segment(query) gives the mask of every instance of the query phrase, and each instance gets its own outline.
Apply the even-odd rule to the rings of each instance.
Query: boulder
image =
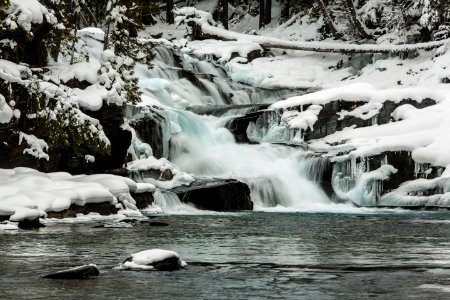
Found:
[[[91,264],[60,271],[43,276],[43,278],[56,279],[84,279],[92,277],[99,276],[100,273],[96,265],[92,264]]]
[[[189,187],[183,186],[172,189],[171,192],[177,194],[180,200],[185,203],[191,203],[195,206],[200,209],[218,211],[228,211],[253,210],[253,204],[250,197],[250,190],[247,184],[234,179],[203,179],[194,181]]]
[[[176,252],[167,250],[159,249],[149,249],[151,250],[146,250],[133,254],[122,262],[119,267],[122,269],[131,270],[147,270],[168,271],[172,271],[177,270],[183,268],[187,265],[179,256]]]

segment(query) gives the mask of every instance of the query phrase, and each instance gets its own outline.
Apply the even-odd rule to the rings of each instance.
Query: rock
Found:
[[[212,179],[210,180],[196,180],[188,187],[184,186],[175,188],[171,190],[173,193],[177,194],[180,200],[185,203],[191,203],[198,208],[201,209],[217,211],[228,211],[253,210],[253,204],[250,197],[250,190],[247,184],[233,179],[226,180],[222,179]]]
[[[145,192],[141,193],[131,193],[131,195],[135,201],[136,203],[136,207],[139,209],[144,209],[151,205],[154,201],[153,193],[151,192]]]
[[[92,277],[99,276],[100,273],[96,265],[92,264],[88,265],[86,265],[64,270],[58,272],[45,275],[43,278],[56,279],[84,279]]]
[[[168,271],[172,271],[177,270],[183,268],[187,265],[179,256],[176,252],[167,250],[157,249],[149,249],[151,250],[146,250],[133,254],[122,262],[119,267],[123,269],[134,270],[149,270]]]
[[[143,114],[145,115],[138,118],[132,119],[129,125],[135,129],[136,133],[140,140],[150,145],[153,152],[153,156],[156,158],[164,157],[168,155],[165,150],[165,144],[169,142],[164,140],[164,128],[168,128],[168,122],[162,112],[154,111]]]
[[[168,181],[172,180],[174,176],[171,170],[170,169],[166,169],[161,173],[160,177],[161,181]]]
[[[153,222],[149,222],[149,226],[162,227],[169,226],[169,224],[164,222],[163,222],[151,221]]]
[[[258,118],[262,115],[262,111],[258,111],[245,115],[246,116],[236,118],[231,120],[226,123],[226,127],[234,136],[237,143],[250,143],[250,141],[247,136],[247,129],[251,121],[252,122],[256,122]]]
[[[37,229],[45,226],[44,224],[40,223],[39,218],[32,220],[23,220],[18,222],[18,227],[21,229]]]
[[[60,218],[58,219],[76,217],[77,214],[88,214],[93,212],[98,213],[101,215],[109,215],[116,214],[119,209],[107,202],[103,203],[89,203],[84,206],[80,206],[73,203],[69,208],[59,212],[47,212],[47,217],[50,218]]]

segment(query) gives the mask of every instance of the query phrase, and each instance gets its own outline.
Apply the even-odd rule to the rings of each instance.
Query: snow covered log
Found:
[[[401,53],[419,50],[430,50],[438,48],[446,44],[449,40],[436,41],[424,43],[395,45],[359,44],[350,44],[340,43],[320,42],[290,41],[272,37],[244,34],[235,32],[214,26],[215,23],[210,14],[191,7],[186,7],[174,11],[178,15],[176,23],[185,22],[191,27],[191,35],[193,39],[213,39],[227,41],[243,41],[256,43],[265,49],[276,48],[281,49],[320,52],[353,54],[351,53]]]

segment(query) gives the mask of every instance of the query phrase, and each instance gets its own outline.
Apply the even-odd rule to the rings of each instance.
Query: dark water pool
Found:
[[[150,227],[146,225],[137,225],[132,228],[93,228],[93,224],[55,224],[33,231],[0,232],[0,299],[255,299],[450,299],[450,212],[423,213],[409,212],[361,215],[355,214],[249,213],[226,215],[162,216],[157,220],[169,223],[169,227]],[[120,271],[113,268],[131,253],[153,248],[176,250],[189,265],[185,270],[170,272]],[[72,281],[44,279],[40,277],[48,272],[94,262],[100,267],[101,276],[94,279]]]

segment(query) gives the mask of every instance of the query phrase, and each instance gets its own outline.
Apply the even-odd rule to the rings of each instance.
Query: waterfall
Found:
[[[223,178],[236,178],[248,184],[251,190],[251,196],[257,210],[277,206],[306,210],[330,203],[328,198],[322,190],[308,177],[312,159],[300,149],[278,145],[265,144],[251,145],[237,144],[229,131],[223,127],[223,123],[220,118],[209,116],[200,116],[188,111],[175,111],[177,115],[176,121],[180,127],[181,131],[171,136],[170,159],[182,169],[198,176],[207,176]]]
[[[136,71],[140,79],[139,84],[141,89],[145,95],[153,99],[157,99],[162,105],[174,108],[185,108],[189,106],[198,105],[204,106],[238,104],[251,104],[272,103],[280,99],[299,94],[304,92],[287,89],[272,90],[256,88],[236,82],[232,81],[229,77],[224,66],[215,63],[207,60],[193,56],[178,49],[157,45],[155,49],[156,56],[154,62],[154,66],[151,70],[143,66],[138,66]]]
[[[277,132],[275,126],[273,132],[258,132],[259,128],[263,128],[279,122],[279,115],[268,111],[256,126],[247,130],[253,141],[261,144],[249,145],[236,143],[234,137],[226,127],[227,122],[231,119],[267,108],[269,104],[289,96],[302,94],[305,92],[286,89],[270,90],[253,87],[232,81],[227,73],[226,66],[171,48],[155,46],[156,56],[153,70],[140,66],[136,69],[140,79],[139,83],[145,97],[158,101],[163,107],[158,109],[146,107],[128,109],[127,117],[141,139],[151,146],[156,157],[165,157],[174,163],[183,171],[193,174],[197,177],[235,178],[249,185],[255,209],[260,210],[283,208],[292,208],[296,210],[320,210],[331,203],[327,195],[319,186],[323,172],[317,159],[308,155],[302,149],[266,143],[289,140],[295,132]],[[166,212],[187,211],[194,209],[180,202],[176,195],[158,191],[154,201]],[[185,109],[207,114],[201,116]]]

